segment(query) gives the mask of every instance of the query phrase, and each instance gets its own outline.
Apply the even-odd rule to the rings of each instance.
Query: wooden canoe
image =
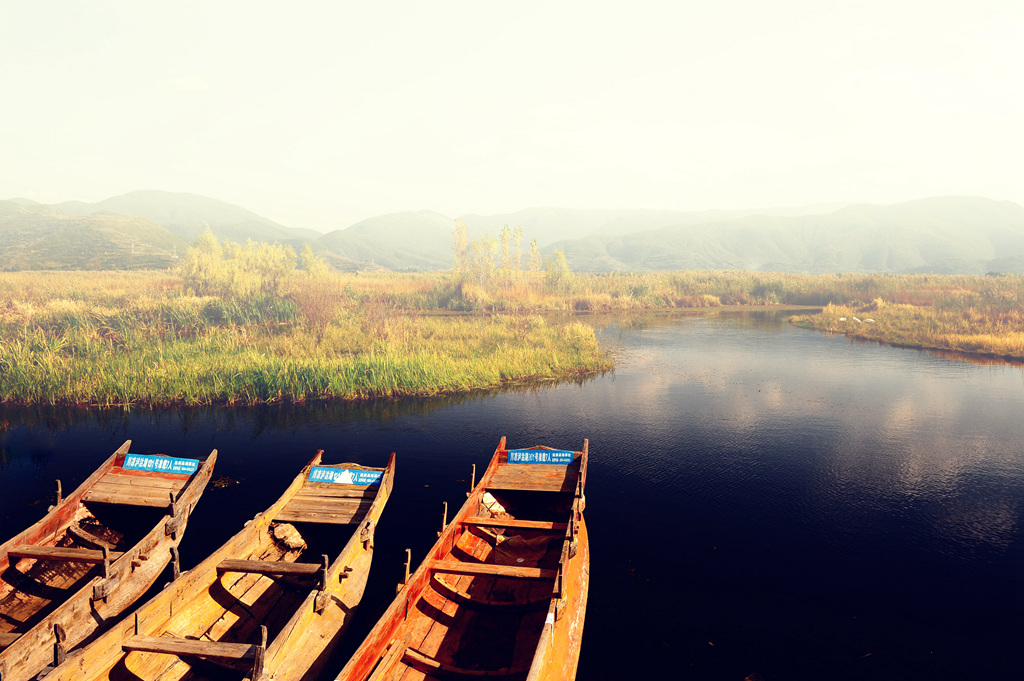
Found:
[[[503,437],[487,470],[417,570],[401,588],[395,600],[338,676],[339,681],[416,681],[424,679],[487,679],[570,680],[575,678],[585,613],[589,576],[589,546],[583,514],[588,444],[579,453],[540,447],[513,451],[513,463]],[[552,458],[569,463],[528,463]]]
[[[216,449],[202,462],[161,457],[140,457],[129,454],[130,439],[72,493],[59,499],[44,518],[0,546],[0,680],[21,681],[33,678],[42,670],[61,661],[66,653],[118,617],[145,593],[174,558],[191,513],[208,483],[217,457]],[[155,468],[176,460],[196,469],[191,474],[125,469],[126,456],[132,457],[129,465],[140,459],[160,462]]]
[[[372,557],[374,532],[393,485],[394,453],[386,468],[367,468],[353,464],[321,466],[321,450],[271,507],[258,515],[225,544],[114,627],[72,655],[47,677],[47,681],[133,680],[268,679],[279,681],[315,678],[353,616],[364,590]],[[317,481],[335,476],[345,479],[335,482]],[[375,478],[374,485],[357,479]]]

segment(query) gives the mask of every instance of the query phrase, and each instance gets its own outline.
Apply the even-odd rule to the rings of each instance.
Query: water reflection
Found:
[[[145,449],[197,453],[219,448],[218,474],[242,481],[231,488],[207,492],[182,555],[196,561],[279,492],[280,483],[317,448],[327,448],[332,461],[348,458],[373,464],[398,451],[397,490],[381,524],[375,570],[359,613],[369,621],[390,602],[406,546],[421,557],[436,535],[441,500],[456,504],[464,497],[470,463],[482,464],[501,434],[514,445],[578,446],[584,437],[592,442],[587,514],[593,547],[592,586],[579,679],[641,678],[738,679],[756,671],[766,679],[1014,678],[1020,672],[1015,650],[1023,631],[1021,519],[1024,501],[1024,370],[1011,365],[980,366],[921,352],[859,343],[788,326],[785,312],[594,317],[603,341],[617,347],[617,371],[588,381],[453,398],[360,404],[158,411],[1,410],[0,529],[35,518],[57,475],[79,480],[128,436]]]
[[[292,430],[324,422],[385,422],[408,416],[426,416],[433,412],[491,398],[497,395],[537,392],[559,385],[583,386],[599,376],[582,376],[555,382],[508,386],[500,390],[479,390],[464,394],[422,398],[384,399],[353,402],[311,402],[307,403],[232,407],[228,408],[217,406],[162,408],[135,407],[106,409],[57,406],[16,406],[0,404],[0,454],[3,450],[4,435],[16,428],[55,434],[82,428],[98,429],[114,434],[129,435],[132,427],[143,425],[188,433],[195,426],[216,422],[218,431],[229,433],[249,433],[253,439],[268,431]]]

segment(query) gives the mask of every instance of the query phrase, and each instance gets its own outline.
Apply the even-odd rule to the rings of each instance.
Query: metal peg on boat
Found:
[[[411,549],[407,547],[406,551],[407,557],[404,566],[404,579],[396,586],[396,594],[400,592],[405,586],[408,583],[410,575],[411,557]]]

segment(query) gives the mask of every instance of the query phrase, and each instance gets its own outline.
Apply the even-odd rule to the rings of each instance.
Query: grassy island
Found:
[[[613,368],[612,359],[599,345],[586,316],[541,314],[549,312],[635,311],[751,305],[799,305],[823,307],[823,312],[793,318],[794,325],[899,345],[1024,360],[1024,276],[816,275],[700,271],[599,275],[572,274],[557,262],[543,271],[472,274],[345,274],[330,272],[307,253],[299,270],[281,247],[253,244],[223,248],[213,239],[204,251],[199,244],[179,270],[159,272],[0,272],[0,403],[42,405],[234,405],[454,394],[519,384],[580,378]]]
[[[159,405],[254,404],[319,400],[454,394],[509,385],[576,378],[611,369],[611,359],[598,347],[593,328],[572,320],[554,324],[535,314],[433,315],[401,308],[380,294],[347,287],[344,275],[329,275],[315,282],[298,276],[279,296],[239,298],[189,294],[180,277],[164,273],[25,273],[0,275],[0,401],[13,404],[78,405]]]
[[[952,287],[934,293],[927,302],[906,303],[892,302],[880,297],[866,304],[829,304],[821,313],[793,318],[792,323],[802,327],[900,346],[1014,360],[1024,360],[1024,280],[1020,277],[1001,277],[993,281],[980,277],[961,280],[962,287]]]

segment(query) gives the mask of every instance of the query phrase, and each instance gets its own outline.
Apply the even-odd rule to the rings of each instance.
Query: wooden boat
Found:
[[[71,494],[61,499],[59,480],[57,502],[43,519],[0,546],[0,681],[21,681],[32,678],[48,666],[59,663],[69,650],[117,617],[145,593],[172,560],[177,564],[177,549],[192,510],[210,478],[217,456],[215,449],[204,462],[160,456],[140,456],[129,453],[130,439]]]
[[[575,677],[581,642],[589,577],[589,545],[583,516],[588,444],[579,453],[541,447],[507,451],[503,437],[485,474],[414,574],[402,586],[395,600],[338,676],[338,681],[378,681],[491,678],[571,680]]]
[[[215,679],[273,679],[277,681],[315,678],[352,617],[363,593],[372,557],[374,532],[393,485],[394,453],[386,468],[366,468],[353,464],[320,467],[322,452],[318,452],[272,507],[259,514],[225,544],[114,627],[72,655],[45,678],[50,681]]]

